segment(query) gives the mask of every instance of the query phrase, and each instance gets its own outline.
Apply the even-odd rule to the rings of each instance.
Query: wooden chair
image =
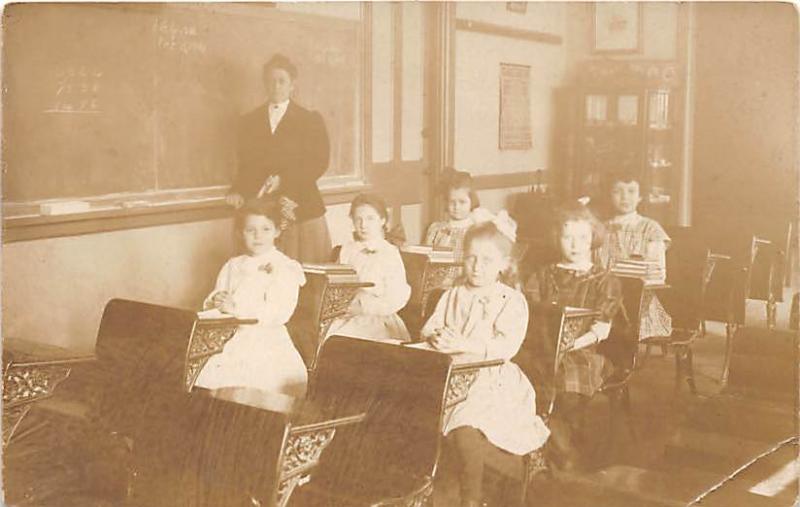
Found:
[[[609,337],[598,345],[598,351],[604,354],[612,360],[614,368],[612,375],[606,379],[595,395],[605,395],[608,400],[609,413],[608,426],[608,436],[604,452],[609,452],[618,433],[620,415],[624,416],[631,438],[637,440],[630,398],[630,382],[639,367],[638,362],[639,358],[638,351],[641,335],[642,309],[647,307],[658,292],[664,290],[666,286],[659,284],[646,285],[642,279],[621,277],[623,300],[623,306],[613,320]]]
[[[44,452],[41,442],[61,442],[60,448],[65,453],[62,471],[81,474],[85,489],[120,500],[126,497],[135,471],[132,467],[131,452],[137,432],[146,421],[148,407],[163,407],[166,399],[176,393],[186,394],[191,388],[200,370],[210,356],[221,351],[224,344],[235,332],[238,321],[231,319],[200,322],[195,312],[114,298],[106,305],[99,328],[94,361],[76,366],[70,376],[53,397],[40,403],[35,414],[37,419],[49,424],[48,432],[31,445]],[[33,501],[60,492],[34,486],[25,494]],[[35,468],[35,459],[19,461],[20,468]],[[18,485],[9,483],[9,490],[13,493]]]
[[[536,411],[546,423],[550,417],[556,404],[557,393],[556,379],[563,359],[573,349],[575,339],[587,332],[598,312],[582,309],[566,309],[552,304],[536,304],[531,307],[530,324],[526,341],[513,361],[519,365],[535,387],[537,404]],[[487,451],[487,470],[501,477],[502,482],[511,481],[518,485],[514,499],[510,501],[524,505],[528,497],[528,488],[533,479],[548,468],[544,448],[538,449],[525,456],[518,456],[490,446]],[[443,293],[444,289],[433,290],[426,304],[425,319],[431,315]],[[628,388],[626,380],[618,385],[609,383],[604,389],[610,400],[615,398],[617,391]],[[508,488],[506,488],[504,498],[508,498]]]
[[[772,329],[775,325],[775,311],[778,298],[782,299],[782,277],[778,276],[779,264],[783,263],[780,259],[784,252],[778,245],[767,239],[753,236],[750,255],[747,263],[746,295],[747,299],[764,301],[766,312],[767,328]],[[776,284],[778,289],[776,295]]]
[[[2,442],[3,448],[11,444],[16,430],[34,405],[53,396],[57,387],[69,377],[74,366],[95,360],[93,354],[81,354],[58,347],[5,336],[3,342],[3,407]]]
[[[60,476],[61,481],[45,480],[46,492],[37,482],[33,489],[15,483],[24,502],[36,505],[65,502],[68,491],[79,498],[77,505],[98,502],[101,498],[115,506],[121,503],[150,506],[165,505],[230,506],[250,505],[285,506],[294,488],[306,480],[324,448],[330,443],[337,426],[355,422],[361,417],[355,412],[333,416],[322,405],[312,404],[290,414],[251,405],[212,398],[205,389],[192,389],[198,372],[210,356],[220,351],[242,321],[234,319],[199,320],[195,312],[123,300],[111,300],[103,313],[96,349],[97,362],[69,379],[73,385],[52,398],[42,413],[52,422],[49,442],[66,441],[71,462],[65,471],[60,466],[35,469],[49,477]],[[19,457],[20,470],[31,469],[29,456]],[[51,458],[52,450],[39,445],[41,453]],[[70,492],[70,481],[83,487]]]
[[[540,267],[558,261],[559,255],[553,244],[549,234],[542,235],[542,231],[547,231],[552,227],[553,215],[558,203],[552,193],[544,189],[546,185],[541,174],[537,172],[537,180],[529,190],[515,195],[511,209],[512,218],[518,223],[517,238],[517,245],[524,245],[524,253],[520,253],[519,259],[520,275],[520,280],[526,280]]]
[[[452,359],[445,354],[398,345],[334,336],[323,344],[316,368],[310,382],[308,398],[313,401],[322,401],[336,410],[366,412],[366,417],[360,425],[344,428],[321,458],[319,469],[309,484],[300,490],[292,502],[295,506],[392,506],[425,505],[432,493],[434,476],[437,466],[446,393]]]
[[[426,320],[426,314],[432,294],[451,285],[461,272],[461,264],[453,260],[443,261],[436,260],[425,254],[401,250],[401,255],[406,273],[407,281],[412,289],[408,304],[398,313],[403,319],[413,339],[417,339],[420,331]]]
[[[791,247],[792,227],[788,225],[785,236],[771,240],[757,234],[739,235],[733,239],[726,253],[731,256],[736,265],[733,295],[734,332],[737,327],[745,324],[745,303],[747,299],[764,301],[766,306],[767,327],[771,329],[775,326],[775,311],[777,302],[783,301],[783,284],[788,270],[787,259]]]
[[[672,318],[673,333],[667,337],[645,337],[649,352],[650,346],[657,345],[673,350],[675,354],[676,372],[675,388],[680,388],[681,380],[685,379],[693,395],[697,392],[694,378],[692,345],[697,339],[705,334],[705,322],[714,314],[709,312],[709,288],[731,257],[712,253],[705,244],[693,236],[694,232],[687,227],[678,232],[672,231],[673,244],[667,254],[667,281],[669,287],[661,297],[663,303]],[[729,314],[723,318],[732,319]]]
[[[291,336],[309,371],[313,371],[323,341],[333,320],[345,314],[354,298],[359,290],[373,284],[358,282],[340,283],[333,281],[325,274],[306,272],[306,285],[300,289],[297,308],[287,326]]]
[[[66,441],[64,470],[81,474],[87,491],[118,499],[124,499],[134,472],[130,465],[130,452],[136,428],[143,422],[143,406],[159,402],[162,392],[176,391],[185,392],[187,354],[196,319],[196,313],[122,300],[111,300],[106,306],[100,324],[96,346],[96,361],[81,368],[76,368],[53,398],[42,403],[37,416],[51,423],[50,430],[56,435],[44,435],[41,440]],[[57,490],[40,490],[34,485],[26,494],[31,500],[59,494]],[[20,462],[22,469],[34,463]],[[10,491],[14,491],[13,484],[8,484]]]
[[[690,329],[695,313],[700,320],[700,336],[704,335],[706,322],[711,321],[724,323],[726,328],[726,350],[723,361],[722,384],[727,381],[728,366],[733,336],[738,328],[744,325],[749,274],[752,270],[749,261],[743,265],[732,256],[713,252],[706,232],[692,227],[670,228],[668,232],[673,239],[673,245],[667,253],[668,273],[668,281],[675,284],[676,290],[672,291],[665,300],[667,310],[676,317],[679,331],[683,328]],[[748,252],[753,252],[755,240],[751,240]]]
[[[536,391],[537,414],[547,423],[554,409],[558,393],[556,381],[564,357],[573,349],[575,339],[588,330],[597,312],[581,309],[565,309],[556,305],[538,304],[531,308],[531,323],[534,327],[530,332],[523,347],[514,360],[523,370],[534,386]],[[529,499],[529,487],[534,478],[549,469],[544,446],[524,456],[515,455],[489,445],[486,456],[486,467],[490,474],[498,475],[501,479],[501,484],[508,487],[507,481],[517,484],[517,488],[503,487],[502,501],[506,504],[526,505]]]
[[[129,502],[134,505],[151,506],[171,506],[178,505],[236,507],[244,505],[283,507],[287,505],[295,488],[307,483],[324,452],[342,426],[360,421],[364,415],[353,412],[335,416],[323,405],[300,402],[293,409],[273,403],[282,396],[259,392],[259,396],[237,401],[214,398],[200,388],[191,394],[177,393],[171,397],[169,404],[149,411],[146,424],[139,429],[133,450],[134,467],[137,472],[131,487]]]
[[[792,241],[794,236],[793,225],[789,222],[784,236],[780,238],[776,238],[772,243],[772,247],[768,253],[765,260],[768,264],[767,281],[768,290],[766,302],[767,318],[767,325],[768,329],[774,329],[776,326],[777,314],[777,303],[784,301],[784,287],[791,274],[790,260],[792,248]]]
[[[93,355],[81,354],[61,348],[4,336],[3,345],[3,435],[4,481],[6,498],[15,505],[31,505],[51,497],[50,492],[70,487],[81,478],[78,469],[70,466],[72,462],[64,459],[65,441],[52,438],[51,422],[39,416],[39,411],[32,409],[52,398],[61,388],[74,369],[82,363],[94,361]]]

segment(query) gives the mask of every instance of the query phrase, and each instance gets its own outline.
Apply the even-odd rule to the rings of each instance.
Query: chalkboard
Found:
[[[298,103],[323,114],[331,139],[330,177],[358,176],[359,166],[362,40],[360,15],[333,17],[292,11],[261,4],[15,4],[4,11],[3,194],[5,202],[18,203],[50,199],[71,199],[114,194],[142,194],[229,185],[236,168],[236,125],[240,115],[260,105],[265,99],[261,78],[261,66],[275,51],[285,54],[297,64],[299,72],[295,96]]]

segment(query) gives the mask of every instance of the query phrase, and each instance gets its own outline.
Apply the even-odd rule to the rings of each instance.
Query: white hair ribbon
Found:
[[[508,238],[512,243],[516,241],[517,224],[510,216],[506,210],[502,210],[495,215],[492,222],[501,234]]]

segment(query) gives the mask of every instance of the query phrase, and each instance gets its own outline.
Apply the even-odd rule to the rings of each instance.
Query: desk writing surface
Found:
[[[502,359],[488,359],[480,355],[468,353],[442,351],[432,346],[427,342],[418,342],[414,343],[406,343],[401,345],[405,347],[431,351],[449,355],[452,359],[454,366],[485,367],[502,365],[505,361]]]
[[[23,364],[38,363],[72,363],[90,361],[96,358],[93,353],[79,352],[44,343],[31,341],[19,338],[11,337],[3,337],[3,363]]]

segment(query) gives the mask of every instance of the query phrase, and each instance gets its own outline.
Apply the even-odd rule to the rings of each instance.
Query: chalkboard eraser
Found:
[[[64,201],[60,202],[46,203],[40,205],[40,215],[58,215],[80,213],[85,212],[90,210],[90,204],[85,201]]]

